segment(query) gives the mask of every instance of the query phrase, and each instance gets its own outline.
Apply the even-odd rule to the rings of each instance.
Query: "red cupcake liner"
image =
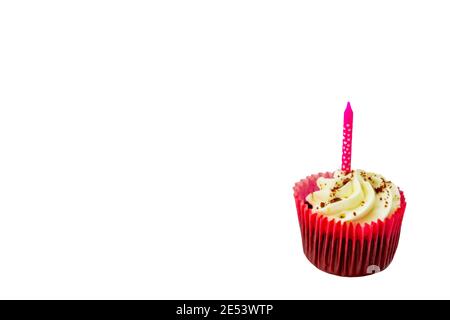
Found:
[[[309,176],[294,185],[294,194],[300,227],[304,253],[310,262],[321,270],[334,275],[349,277],[357,277],[364,276],[379,272],[387,268],[392,261],[398,245],[402,222],[406,206],[404,194],[400,190],[400,207],[387,218],[370,223],[342,222],[314,212],[310,209],[305,201],[306,196],[317,189],[316,180],[320,177],[332,177],[333,173],[327,172]]]

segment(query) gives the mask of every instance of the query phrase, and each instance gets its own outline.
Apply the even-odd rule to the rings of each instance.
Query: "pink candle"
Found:
[[[343,142],[342,149],[342,164],[341,169],[345,172],[351,172],[351,161],[352,143],[353,121],[353,112],[351,107],[350,102],[348,102],[344,114]]]

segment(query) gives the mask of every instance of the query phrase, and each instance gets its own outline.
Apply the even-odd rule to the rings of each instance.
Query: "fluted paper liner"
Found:
[[[370,223],[342,222],[317,213],[310,209],[305,201],[306,196],[317,189],[316,180],[320,177],[332,177],[333,173],[327,172],[309,176],[294,185],[294,193],[301,233],[303,250],[309,261],[321,270],[339,276],[356,277],[369,275],[384,270],[392,261],[398,245],[403,217],[406,206],[404,194],[400,191],[401,200],[399,208],[384,220],[378,220]]]

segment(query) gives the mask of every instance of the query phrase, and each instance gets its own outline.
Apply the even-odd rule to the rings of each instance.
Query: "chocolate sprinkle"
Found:
[[[330,203],[334,203],[343,199],[336,197],[338,198],[334,198],[329,201]]]

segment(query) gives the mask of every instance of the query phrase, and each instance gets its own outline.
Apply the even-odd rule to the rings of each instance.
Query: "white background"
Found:
[[[236,1],[5,1],[0,4],[0,298],[101,298],[260,299],[341,298],[450,298],[449,207],[449,152],[450,78],[449,5],[444,1]],[[349,99],[355,112],[353,167],[380,172],[403,188],[408,202],[400,244],[394,261],[386,271],[371,277],[352,279],[335,277],[317,270],[303,257],[292,189],[295,182],[310,174],[340,167],[342,113]]]

